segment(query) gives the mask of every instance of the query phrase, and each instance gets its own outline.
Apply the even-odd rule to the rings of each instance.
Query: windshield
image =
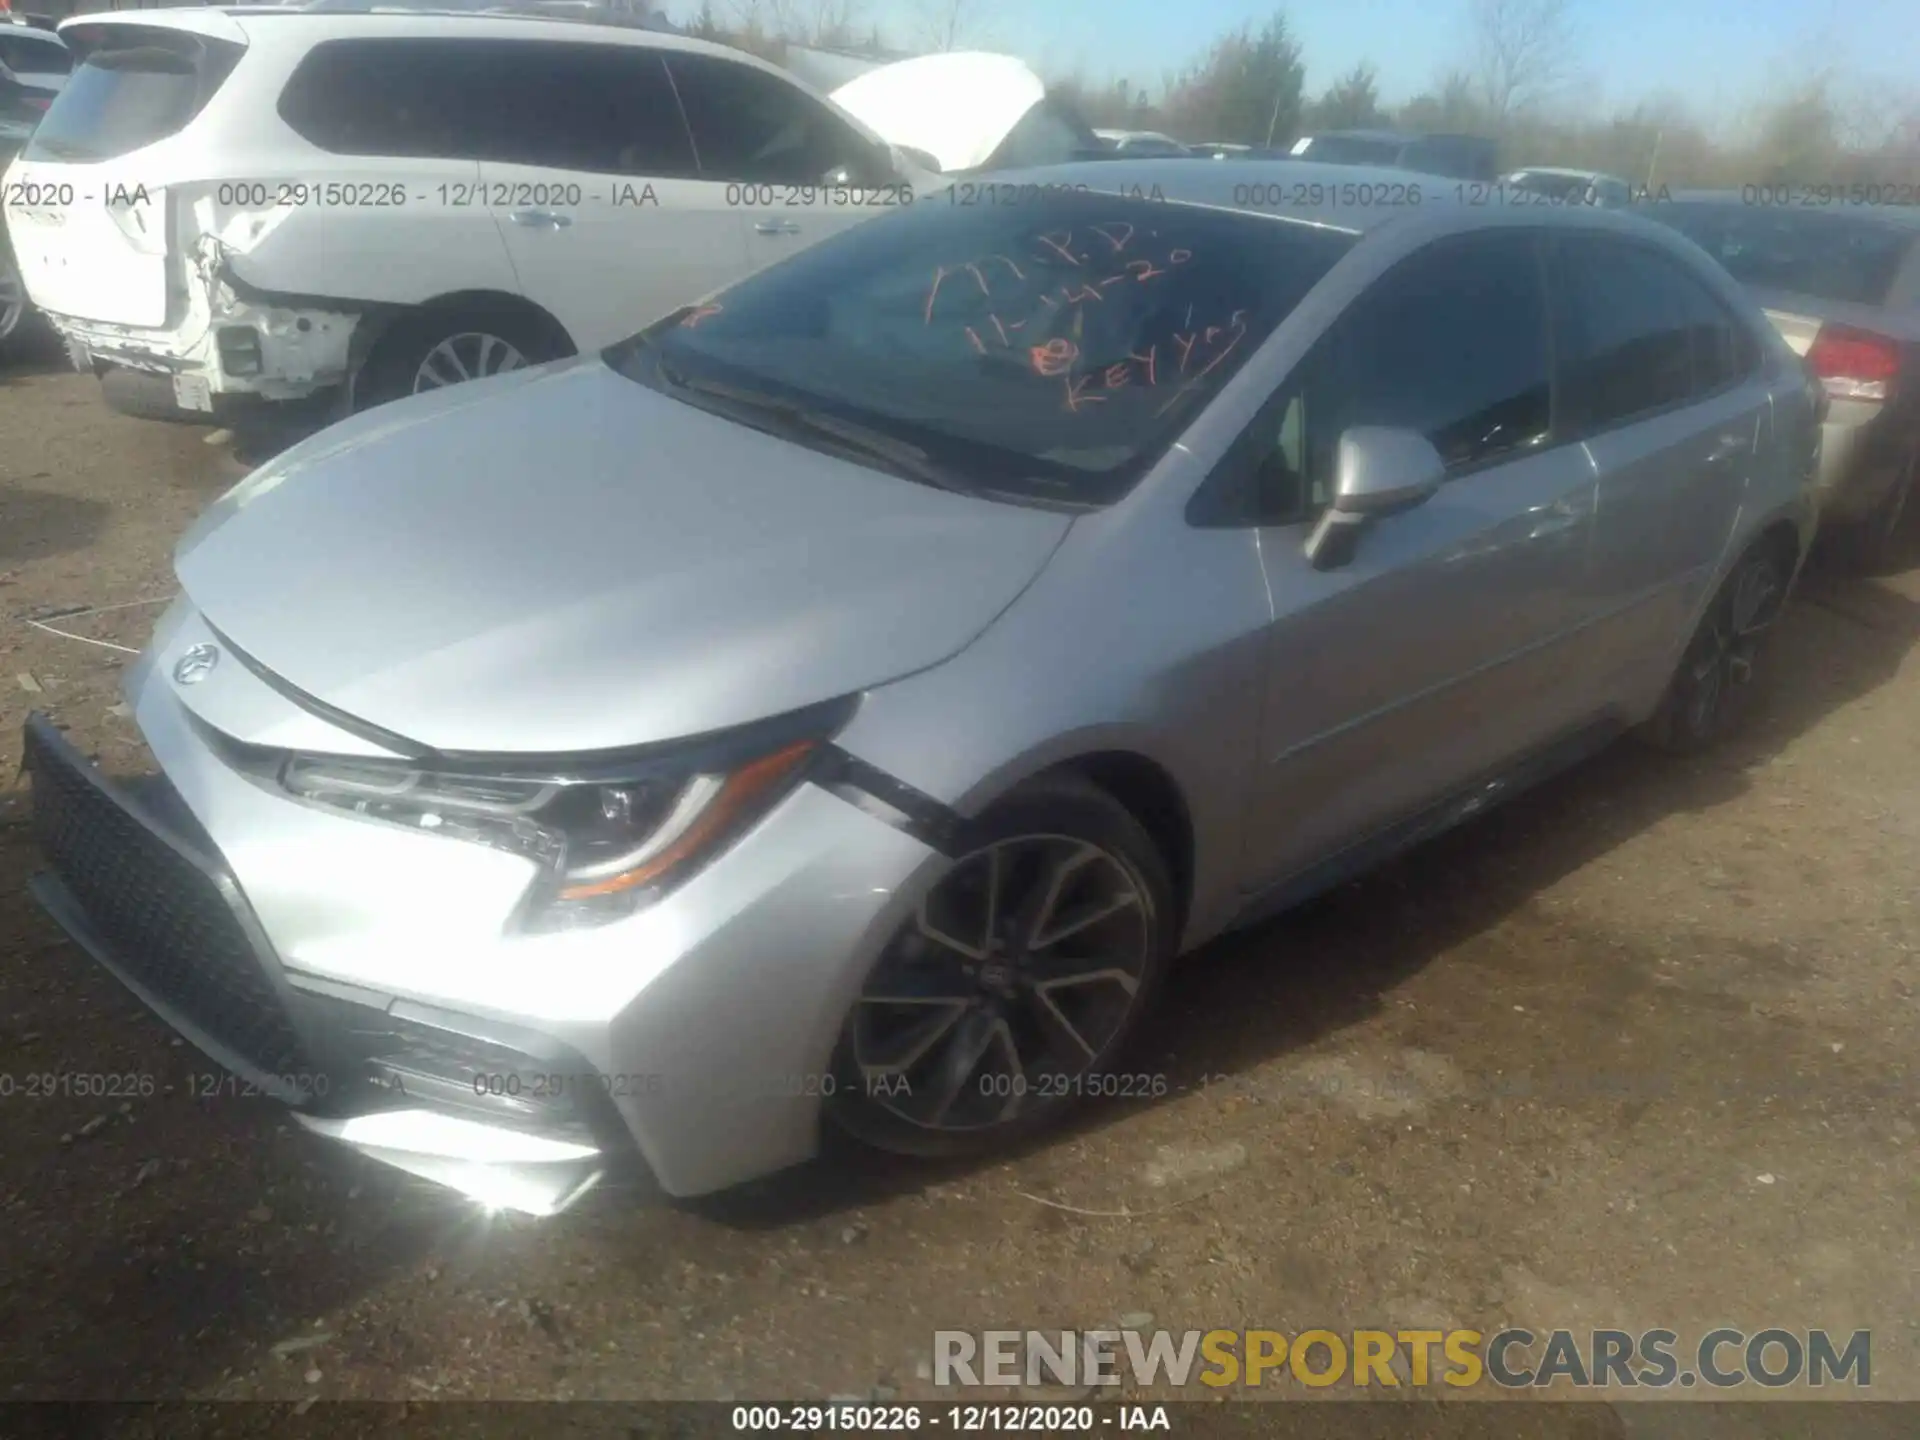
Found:
[[[1737,281],[1757,288],[1777,290],[1835,302],[1880,305],[1886,302],[1908,251],[1920,234],[1914,227],[1860,213],[1678,202],[1648,206],[1645,213],[1674,227],[1711,253]]]
[[[199,112],[244,52],[241,46],[176,30],[131,26],[101,26],[80,31],[81,59],[35,133],[27,152],[27,159],[84,162],[116,158],[179,132]]]
[[[622,375],[693,402],[721,393],[736,407],[746,395],[894,441],[912,448],[959,487],[1041,504],[1101,506],[1124,493],[1354,241],[1349,233],[1228,211],[1064,190],[1027,205],[963,207],[932,201],[860,227],[766,271],[606,353]],[[806,444],[818,423],[793,437]]]

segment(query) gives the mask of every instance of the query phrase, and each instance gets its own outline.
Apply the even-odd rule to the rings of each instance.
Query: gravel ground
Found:
[[[920,1397],[934,1328],[1087,1327],[1122,1316],[1158,1327],[1455,1327],[1871,1328],[1875,1395],[1919,1399],[1914,969],[1920,865],[1920,570],[1869,585],[1816,574],[1782,627],[1753,729],[1712,758],[1678,763],[1625,747],[1296,915],[1210,947],[1179,971],[1140,1067],[1170,1077],[1165,1099],[1111,1105],[1071,1133],[1000,1164],[931,1170],[842,1155],[700,1205],[607,1188],[553,1222],[496,1217],[294,1132],[270,1102],[207,1092],[211,1069],[64,939],[28,898],[27,791],[0,792],[0,1070],[17,1078],[0,1117],[0,1398],[333,1399]],[[241,468],[202,432],[111,417],[88,379],[26,364],[0,375],[0,787],[11,779],[26,711],[43,708],[115,774],[144,763],[116,690],[123,653],[25,624],[55,607],[123,607],[47,622],[90,640],[137,648],[168,590],[172,540]],[[152,1077],[150,1095],[26,1097],[20,1079],[41,1072]],[[1579,1434],[1644,1434],[1615,1418]]]

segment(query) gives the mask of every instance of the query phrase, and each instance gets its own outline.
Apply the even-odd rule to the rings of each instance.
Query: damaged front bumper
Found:
[[[233,272],[227,245],[213,235],[200,236],[172,312],[180,321],[163,330],[143,329],[56,314],[46,316],[64,341],[75,369],[100,374],[109,369],[125,369],[169,381],[180,409],[217,415],[233,400],[296,402],[334,391],[346,383],[361,352],[355,342],[368,320],[366,312],[322,297],[286,296],[254,288]]]
[[[22,766],[34,776],[36,833],[51,865],[29,888],[66,933],[176,1031],[233,1077],[220,1093],[265,1095],[288,1104],[302,1126],[414,1175],[446,1185],[492,1208],[548,1216],[569,1206],[613,1169],[635,1172],[635,1156],[612,1103],[587,1085],[536,1093],[519,1077],[587,1073],[585,1059],[547,1036],[350,985],[291,982],[224,861],[168,784],[156,777],[130,785],[110,783],[41,715],[26,726]]]

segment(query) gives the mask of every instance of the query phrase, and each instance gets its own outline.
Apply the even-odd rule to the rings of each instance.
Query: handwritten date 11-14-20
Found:
[[[1160,287],[1194,261],[1192,249],[1162,243],[1158,234],[1118,220],[1036,235],[1027,254],[1018,256],[1000,252],[934,267],[922,306],[923,325],[953,324],[955,340],[979,354],[1022,353],[1035,377],[1060,383],[1063,409],[1076,413],[1128,387],[1174,387],[1162,412],[1226,361],[1246,335],[1247,310],[1235,308],[1213,315],[1194,305],[1184,307],[1162,335],[1144,334],[1124,352],[1094,355],[1086,338],[1090,320],[1099,331],[1102,307],[1112,307],[1124,317],[1142,302],[1141,286]]]

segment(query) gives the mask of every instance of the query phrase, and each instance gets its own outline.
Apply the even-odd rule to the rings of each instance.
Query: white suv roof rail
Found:
[[[680,34],[679,28],[647,5],[629,0],[464,0],[428,0],[424,3],[410,3],[406,0],[290,0],[282,6],[269,2],[261,8],[282,8],[308,13],[397,13],[447,15],[478,15],[555,18],[630,25]]]

